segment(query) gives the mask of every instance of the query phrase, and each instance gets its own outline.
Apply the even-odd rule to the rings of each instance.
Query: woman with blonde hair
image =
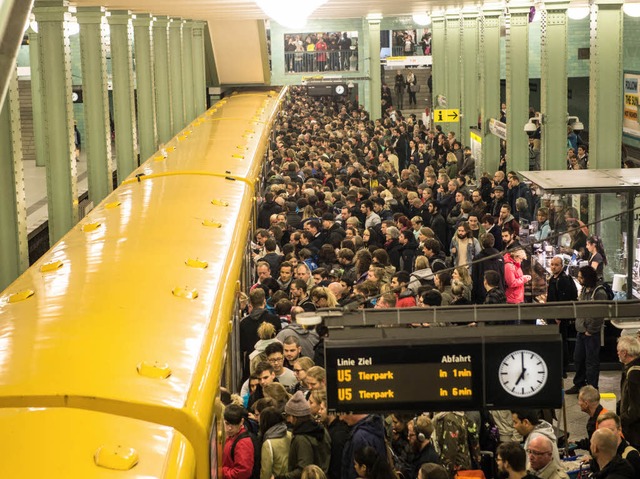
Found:
[[[325,474],[322,469],[318,466],[314,464],[311,464],[306,466],[303,470],[301,475],[301,479],[327,479]]]
[[[283,385],[277,382],[274,382],[263,386],[263,394],[265,398],[269,398],[275,401],[277,407],[279,411],[283,411],[286,404],[290,397]]]
[[[293,370],[294,374],[298,380],[296,384],[293,388],[293,394],[299,390],[306,391],[309,389],[305,381],[307,375],[307,371],[314,366],[313,360],[305,356],[306,357],[301,357],[294,361],[293,365]]]
[[[462,284],[463,288],[462,297],[470,304],[471,300],[472,280],[468,269],[464,266],[460,266],[455,268],[452,274],[452,287],[453,285],[453,281],[458,281]]]
[[[254,346],[254,351],[250,353],[249,357],[250,361],[250,373],[253,373],[256,366],[259,362],[267,360],[264,352],[267,346],[272,343],[279,341],[275,338],[276,334],[274,325],[265,321],[260,324],[257,331],[259,339]]]
[[[310,390],[319,389],[326,389],[326,373],[325,369],[319,366],[313,366],[307,371],[306,380],[305,380]],[[310,394],[310,392],[307,396],[307,400]]]
[[[312,289],[310,295],[312,303],[318,308],[335,308],[338,304],[337,300],[334,294],[326,287],[321,286],[317,286]]]
[[[311,410],[311,414],[315,420],[319,422],[320,416],[320,411],[323,404],[326,404],[327,398],[326,389],[313,389],[308,400]]]
[[[457,157],[453,152],[449,152],[446,156],[445,170],[449,178],[454,178],[457,176],[458,170]]]

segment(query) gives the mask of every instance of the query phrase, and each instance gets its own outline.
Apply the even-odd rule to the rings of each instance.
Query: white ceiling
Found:
[[[262,19],[267,18],[257,5],[251,0],[71,0],[71,4],[77,6],[93,6],[100,5],[112,10],[119,9],[127,9],[134,12],[149,13],[156,15],[166,15],[192,19],[233,19],[237,20]],[[466,0],[435,0],[431,1],[417,0],[328,0],[326,4],[321,7],[313,14],[312,18],[323,19],[352,18],[366,17],[370,13],[381,13],[385,16],[403,16],[435,10],[445,7],[458,7],[483,4],[482,2]]]

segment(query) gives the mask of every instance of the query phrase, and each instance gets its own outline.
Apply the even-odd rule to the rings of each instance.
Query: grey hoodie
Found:
[[[285,339],[290,336],[295,335],[298,339],[302,348],[302,355],[312,358],[314,357],[314,349],[319,340],[318,333],[314,330],[306,329],[302,326],[295,323],[292,323],[277,334],[276,339],[284,343]]]

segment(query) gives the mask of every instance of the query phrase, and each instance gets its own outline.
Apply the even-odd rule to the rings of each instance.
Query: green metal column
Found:
[[[461,39],[462,35],[461,28],[461,17],[459,12],[445,14],[445,37],[446,53],[445,62],[446,72],[447,108],[460,110],[461,106]],[[468,144],[469,138],[461,138],[461,134],[460,121],[443,124],[443,131],[453,131],[456,137],[463,145]]]
[[[131,22],[131,15],[129,11],[113,11],[108,18],[110,29],[112,68],[113,99],[116,153],[118,182],[122,182],[138,165],[137,152],[137,134],[135,114],[132,48],[133,34]]]
[[[183,53],[182,57],[183,67],[183,72],[182,81],[184,86],[183,91],[184,98],[185,124],[191,122],[197,115],[195,107],[194,94],[194,89],[189,86],[194,84],[193,71],[193,21],[185,21],[183,24],[183,33],[182,37],[183,43]]]
[[[465,145],[470,145],[470,127],[477,127],[478,121],[478,106],[479,102],[478,79],[478,16],[477,12],[468,12],[464,11],[462,22],[463,26],[462,33],[462,62],[463,82],[461,102],[461,115],[460,119],[461,125],[461,142]]]
[[[596,0],[595,22],[591,22],[592,27],[590,53],[589,118],[589,165],[590,169],[620,168],[621,156],[621,139],[623,108],[623,66],[622,59],[623,21],[622,2],[615,0]]]
[[[205,28],[205,23],[200,21],[195,21],[192,28],[193,38],[193,84],[195,111],[197,116],[206,110],[207,86],[205,80],[205,46],[204,42]]]
[[[40,41],[39,61],[42,81],[42,102],[44,122],[45,160],[47,171],[48,225],[51,245],[57,241],[78,222],[78,203],[76,171],[74,152],[71,74],[69,37],[63,22],[69,17],[67,0],[37,0],[33,10],[37,22]]]
[[[498,120],[500,116],[500,39],[501,9],[489,7],[483,10],[480,26],[480,38],[479,55],[480,59],[481,97],[480,103],[482,134],[482,159],[479,171],[493,173],[498,170],[500,155],[500,138],[489,131],[489,122],[491,118]]]
[[[154,73],[156,92],[155,98],[156,102],[157,127],[159,143],[164,143],[171,139],[173,135],[172,117],[171,108],[171,96],[169,70],[169,60],[168,29],[169,21],[168,17],[160,16],[155,19],[153,26]]]
[[[544,116],[542,130],[541,169],[553,170],[566,168],[567,135],[567,22],[566,11],[569,5],[568,0],[546,0],[542,17],[541,34],[541,112]]]
[[[106,63],[106,52],[103,23],[105,19],[105,10],[101,7],[80,7],[77,11],[77,19],[80,26],[80,37],[83,91],[83,97],[86,127],[86,144],[89,197],[95,206],[113,190],[112,176],[113,172],[113,164],[111,154],[108,93]]]
[[[158,145],[157,125],[155,107],[155,89],[153,60],[152,31],[151,27],[152,17],[146,14],[136,14],[133,24],[134,29],[135,63],[136,67],[135,71],[136,77],[137,119],[139,140],[140,164],[152,156],[157,149]]]
[[[437,98],[440,96],[447,97],[446,66],[445,62],[447,50],[445,35],[445,20],[443,15],[434,15],[432,19],[432,93],[431,91],[433,108],[436,109],[444,105],[439,105]]]
[[[524,131],[524,125],[528,120],[529,98],[528,55],[528,32],[530,5],[510,6],[507,25],[506,58],[506,94],[507,116],[507,169],[515,171],[529,169],[528,137]]]
[[[9,80],[7,96],[0,112],[0,266],[0,292],[14,280],[29,266],[27,229],[27,217],[23,166],[20,115],[17,82],[14,66],[14,72]]]
[[[380,47],[380,27],[381,19],[367,19],[368,27],[370,74],[370,94],[371,102],[370,111],[371,119],[375,120],[381,118],[381,86]]]
[[[173,135],[177,134],[185,126],[185,112],[183,94],[183,67],[182,58],[183,54],[182,45],[182,28],[183,20],[179,18],[173,18],[169,25],[169,66],[170,78],[172,122],[172,129]]]
[[[36,155],[36,166],[45,166],[45,144],[43,135],[44,127],[44,120],[42,106],[42,80],[39,62],[39,40],[38,33],[30,27],[27,30],[29,41],[29,50],[31,78],[32,108],[35,149]]]

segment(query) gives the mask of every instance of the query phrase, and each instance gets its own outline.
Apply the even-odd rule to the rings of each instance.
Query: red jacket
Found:
[[[225,443],[223,453],[223,479],[249,479],[252,475],[254,459],[253,440],[248,436],[243,438],[238,441],[235,447],[233,460],[231,457],[231,447],[237,435],[232,437],[227,437]],[[238,435],[246,431],[244,425],[239,431]]]
[[[415,297],[411,296],[404,297],[400,298],[399,295],[396,295],[397,299],[396,306],[396,308],[406,308],[413,307],[417,306]]]
[[[524,302],[524,286],[526,282],[522,272],[521,265],[517,263],[509,253],[505,253],[504,258],[504,278],[506,287],[506,291],[505,291],[507,303],[514,304],[518,304]]]

